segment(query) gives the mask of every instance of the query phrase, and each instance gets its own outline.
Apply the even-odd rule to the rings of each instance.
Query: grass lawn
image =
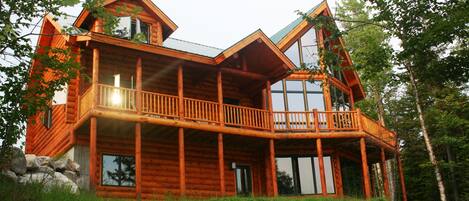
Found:
[[[0,175],[0,200],[3,201],[70,201],[125,201],[122,199],[100,198],[89,192],[82,192],[78,195],[73,194],[68,191],[69,190],[58,187],[46,191],[40,183],[26,184],[19,184],[10,179]],[[269,198],[237,197],[227,197],[225,198],[217,198],[207,199],[210,201],[293,201],[362,201],[362,199],[355,199],[349,198],[345,199],[323,198],[308,198],[286,197]],[[181,199],[167,198],[168,201],[178,200],[187,201],[197,201],[194,199],[189,199],[187,198]],[[386,201],[383,199],[375,199],[372,201]]]

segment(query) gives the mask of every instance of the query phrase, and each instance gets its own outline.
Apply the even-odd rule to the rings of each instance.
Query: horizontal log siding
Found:
[[[31,118],[28,124],[27,137],[28,135],[27,147],[26,152],[38,155],[43,155],[54,156],[58,154],[66,151],[65,149],[69,148],[71,144],[72,137],[70,133],[72,124],[68,124],[64,121],[66,121],[65,105],[56,105],[52,107],[52,127],[48,129],[44,126],[42,122],[43,112],[37,113],[39,114]]]
[[[163,199],[170,195],[175,196],[179,196],[179,178],[178,143],[176,138],[172,139],[156,139],[144,134],[142,137],[142,198],[147,199]],[[214,137],[214,142],[186,142],[185,146],[186,166],[186,196],[200,198],[218,196],[220,195],[220,190],[218,168],[218,159],[217,148]],[[251,153],[259,153],[253,149],[249,149],[237,148],[229,146],[225,148],[225,175],[226,195],[230,196],[235,196],[235,178],[234,171],[230,169],[230,163],[235,162],[238,164],[247,165],[251,167],[253,182],[253,191],[255,195],[260,195],[264,193],[263,161],[260,157]],[[98,166],[97,171],[98,181],[101,182],[101,158],[103,153],[129,155],[134,156],[134,145],[133,134],[126,137],[107,136],[98,132],[98,141],[97,145],[98,155]],[[135,198],[135,188],[121,187],[97,186],[97,193],[99,196],[110,197],[131,198]],[[88,145],[89,137],[86,135],[79,135],[77,141],[79,144]]]

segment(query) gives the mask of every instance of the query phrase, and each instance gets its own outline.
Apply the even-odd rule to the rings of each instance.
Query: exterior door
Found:
[[[243,196],[248,196],[252,194],[252,183],[251,170],[249,166],[237,166],[236,169],[235,178],[236,176],[236,190],[238,195]]]

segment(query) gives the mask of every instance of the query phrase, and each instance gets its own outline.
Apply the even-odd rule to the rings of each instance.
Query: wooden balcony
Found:
[[[98,96],[96,106],[97,108],[122,112],[137,113],[147,117],[168,119],[193,122],[195,123],[264,131],[272,131],[276,133],[328,133],[351,132],[362,132],[393,147],[396,145],[395,133],[382,126],[376,121],[362,114],[358,111],[318,111],[288,112],[284,111],[271,113],[267,110],[227,104],[220,106],[218,102],[202,100],[184,97],[181,109],[179,104],[180,98],[177,96],[164,94],[160,93],[141,91],[141,100],[141,111],[137,111],[137,90],[111,86],[102,84],[98,84]],[[93,87],[91,87],[80,96],[80,102],[79,111],[80,117],[84,116],[92,107],[93,98],[91,92]],[[220,114],[220,107],[223,111]],[[179,113],[182,108],[183,112]]]

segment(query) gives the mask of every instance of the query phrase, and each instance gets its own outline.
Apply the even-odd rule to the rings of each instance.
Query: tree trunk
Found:
[[[380,91],[375,89],[374,91],[374,95],[376,106],[377,104],[377,109],[378,119],[380,123],[383,127],[385,126],[384,115],[385,117],[384,106],[382,99],[382,96]]]
[[[425,144],[430,160],[431,163],[434,168],[434,170],[437,182],[440,195],[440,199],[441,201],[445,201],[447,200],[445,192],[445,188],[443,182],[443,181],[438,164],[438,162],[433,151],[432,145],[430,139],[426,125],[421,105],[418,88],[417,89],[417,84],[411,66],[407,63],[406,68],[410,77],[410,82],[413,88],[414,94],[416,101],[415,101],[420,123],[421,128],[424,139]]]
[[[456,180],[455,172],[454,167],[455,166],[451,165],[449,167],[449,172],[451,181],[450,181],[452,189],[453,195],[453,197],[454,201],[459,201],[459,197],[458,186]],[[449,145],[446,145],[446,150],[448,161],[449,163],[454,162],[454,158],[450,147]]]

